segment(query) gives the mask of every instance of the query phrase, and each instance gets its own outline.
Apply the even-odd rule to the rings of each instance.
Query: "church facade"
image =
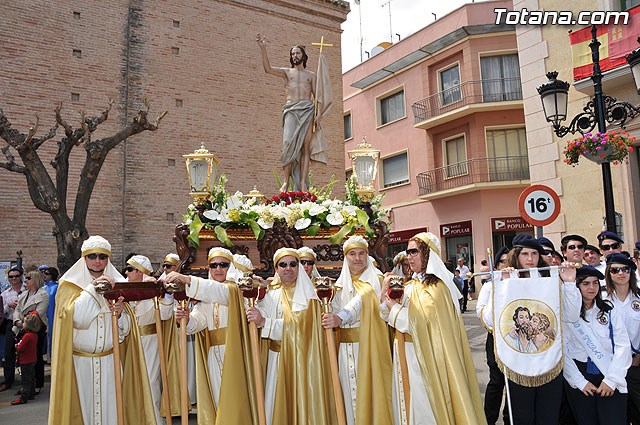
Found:
[[[0,5],[4,23],[0,31],[0,52],[7,60],[0,62],[0,106],[15,128],[25,133],[39,115],[41,136],[55,124],[54,107],[63,101],[62,116],[77,129],[80,109],[90,116],[99,115],[113,98],[114,104],[108,118],[93,135],[93,139],[109,136],[133,119],[146,98],[151,105],[150,121],[165,110],[169,110],[158,131],[142,133],[123,142],[109,154],[99,176],[89,210],[87,226],[89,233],[102,235],[113,244],[114,264],[120,265],[129,252],[143,253],[157,265],[166,253],[174,250],[173,234],[191,200],[183,154],[191,153],[202,144],[222,161],[218,173],[227,173],[229,192],[259,190],[267,197],[275,195],[278,187],[272,171],[282,172],[280,163],[281,145],[281,110],[285,100],[282,80],[264,73],[255,37],[258,32],[266,34],[272,66],[289,66],[288,51],[295,44],[305,45],[309,56],[308,69],[316,71],[319,48],[310,45],[323,39],[335,47],[323,49],[330,69],[334,106],[323,126],[329,145],[327,166],[312,164],[313,182],[320,187],[328,182],[333,173],[340,182],[344,179],[340,26],[349,11],[349,3],[341,0],[317,0],[301,2],[294,0],[255,0],[159,1],[125,0],[110,2],[75,1],[50,7],[34,1]],[[0,261],[15,260],[16,250],[21,249],[26,264],[55,264],[57,252],[50,216],[36,209],[30,200],[24,176],[0,168],[0,224],[5,232],[5,243],[0,246]],[[72,212],[78,178],[86,153],[80,146],[72,152],[68,210]],[[40,147],[39,154],[53,177],[54,169],[48,165],[56,153],[56,141],[65,134],[60,128],[57,136]],[[334,185],[338,197],[345,192],[341,183]]]

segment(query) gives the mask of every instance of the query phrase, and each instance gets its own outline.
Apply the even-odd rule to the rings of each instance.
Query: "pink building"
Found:
[[[349,175],[351,165],[346,154],[366,136],[367,141],[381,151],[378,179],[378,191],[386,193],[384,205],[391,208],[392,230],[389,257],[404,248],[408,237],[426,229],[442,237],[443,257],[454,261],[458,257],[464,257],[467,264],[478,264],[487,257],[486,248],[496,249],[510,243],[515,233],[534,230],[520,216],[517,202],[520,192],[529,185],[529,170],[518,53],[514,25],[495,25],[494,8],[512,8],[512,1],[493,1],[465,5],[343,74],[345,130],[345,166]]]

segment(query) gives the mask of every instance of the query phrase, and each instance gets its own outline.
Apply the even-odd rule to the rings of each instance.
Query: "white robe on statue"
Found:
[[[114,364],[113,354],[97,357],[80,356],[74,354],[73,359],[76,377],[84,377],[77,380],[78,390],[81,406],[84,424],[117,424],[117,417],[115,401]],[[73,328],[73,350],[88,353],[101,353],[113,349],[111,312],[108,303],[103,296],[97,294],[93,285],[89,283],[74,302]],[[118,321],[120,343],[130,333],[130,317],[123,311]]]
[[[396,425],[437,425],[422,378],[420,367],[412,342],[405,342],[405,349],[410,388],[410,412],[406,411],[405,397],[402,376],[399,359],[398,341],[394,338],[393,355],[393,384],[392,391],[394,415],[394,421]],[[410,335],[408,313],[413,283],[409,283],[405,288],[402,300],[389,311],[385,302],[380,305],[381,317],[398,331]]]
[[[160,405],[162,397],[162,385],[158,342],[156,333],[144,335],[141,328],[141,343],[143,348],[148,377],[156,416],[156,421],[159,425],[165,423],[165,419],[160,416]],[[135,314],[137,323],[140,328],[150,325],[155,326],[155,314],[153,300],[150,299],[141,301],[134,301],[129,303]],[[172,295],[166,295],[160,302],[160,312],[161,320],[167,320],[172,317],[174,300]]]
[[[267,366],[265,386],[265,402],[266,420],[268,425],[272,422],[280,355],[279,344],[282,340],[283,324],[283,316],[281,296],[282,294],[282,286],[275,289],[270,289],[262,300],[258,302],[256,306],[265,320],[261,333],[262,338],[270,341]],[[277,351],[272,350],[276,344],[278,347]]]

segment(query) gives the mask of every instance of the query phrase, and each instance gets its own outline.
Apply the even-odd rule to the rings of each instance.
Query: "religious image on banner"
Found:
[[[543,385],[558,376],[563,366],[563,348],[561,314],[561,285],[557,267],[552,267],[548,278],[540,275],[537,269],[530,269],[530,277],[524,278],[518,277],[515,272],[510,274],[508,278],[502,279],[503,273],[494,275],[493,290],[493,323],[496,360],[500,368],[510,380],[520,385],[533,387]]]
[[[518,300],[514,301],[507,306],[502,313],[500,320],[500,328],[502,337],[511,348],[522,353],[532,353],[543,352],[553,345],[558,332],[558,321],[556,315],[544,302],[532,299],[527,300]]]

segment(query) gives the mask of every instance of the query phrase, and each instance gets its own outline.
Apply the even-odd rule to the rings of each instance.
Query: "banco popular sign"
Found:
[[[470,221],[466,221],[441,225],[440,224],[441,236],[444,237],[448,237],[468,235],[472,235],[472,222]]]

